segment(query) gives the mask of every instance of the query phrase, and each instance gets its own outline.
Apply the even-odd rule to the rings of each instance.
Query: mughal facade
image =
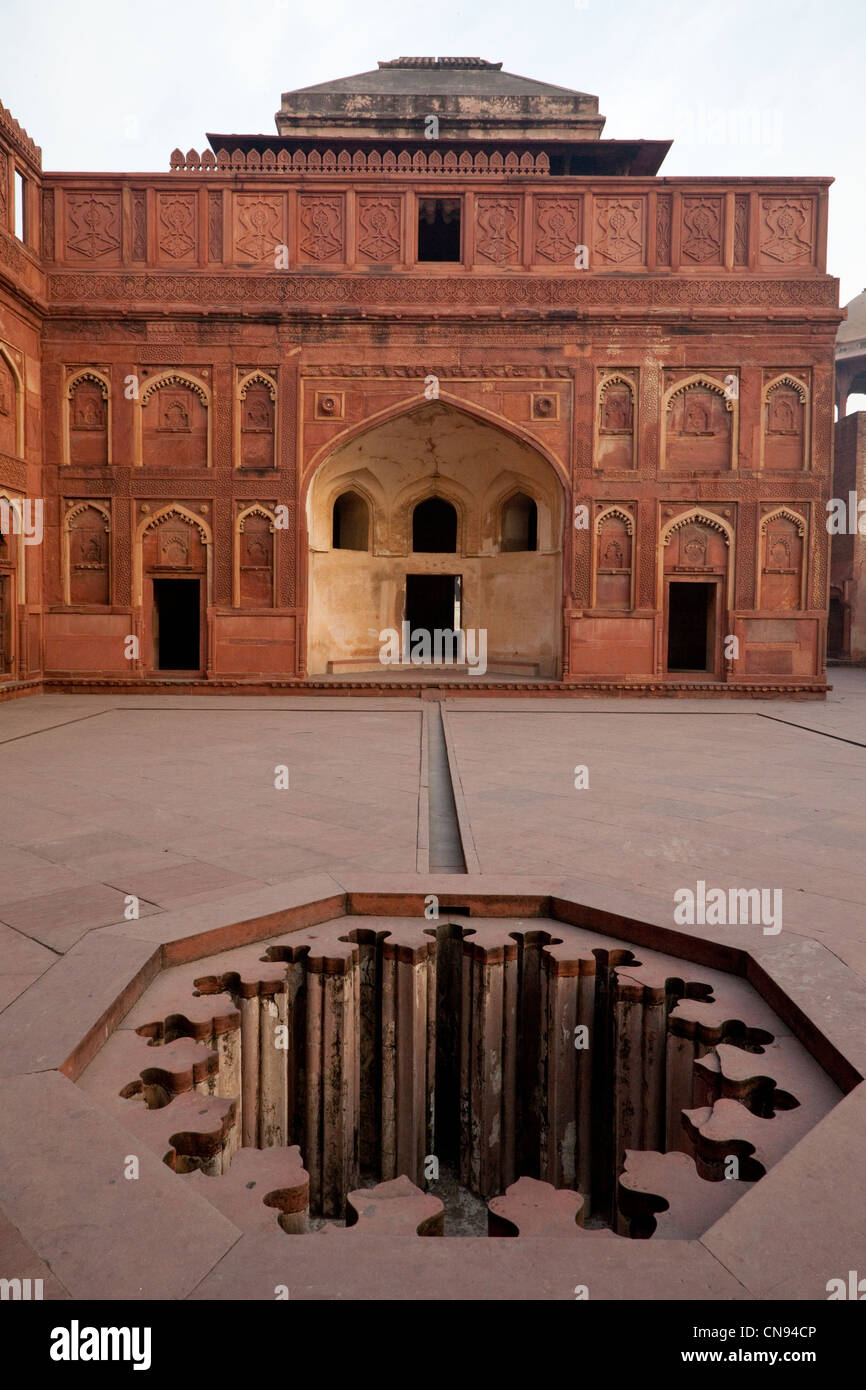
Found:
[[[398,687],[403,670],[379,662],[382,630],[483,629],[497,690],[805,694],[824,692],[829,580],[825,501],[831,495],[834,341],[840,318],[837,282],[825,273],[829,178],[667,178],[658,172],[669,143],[604,139],[596,97],[514,76],[483,60],[401,58],[358,76],[285,94],[274,135],[209,134],[205,153],[175,151],[164,174],[46,173],[33,140],[0,108],[0,499],[8,503],[0,550],[0,692],[104,689]],[[453,670],[428,673],[435,684],[485,685]]]

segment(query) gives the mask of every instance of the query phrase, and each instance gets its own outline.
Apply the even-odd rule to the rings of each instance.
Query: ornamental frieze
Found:
[[[84,300],[194,304],[221,306],[249,302],[279,304],[323,304],[353,307],[426,306],[450,308],[475,307],[583,308],[628,305],[651,308],[751,307],[760,308],[835,307],[837,286],[833,279],[797,279],[654,277],[619,279],[574,275],[566,278],[549,276],[472,277],[368,276],[283,274],[157,274],[59,273],[47,276],[48,300],[57,303]]]

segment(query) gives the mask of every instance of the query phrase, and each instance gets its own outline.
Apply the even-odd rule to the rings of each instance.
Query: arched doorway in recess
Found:
[[[422,403],[372,425],[335,447],[318,466],[307,491],[308,561],[308,673],[312,675],[393,672],[395,662],[382,660],[383,633],[447,630],[484,634],[487,672],[546,678],[558,677],[561,664],[563,488],[554,466],[542,453],[517,436],[462,407],[441,401]]]

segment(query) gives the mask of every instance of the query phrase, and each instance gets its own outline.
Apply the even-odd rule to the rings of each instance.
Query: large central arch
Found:
[[[381,670],[379,633],[410,620],[415,627],[454,625],[444,615],[455,611],[447,595],[456,594],[460,627],[486,631],[487,670],[551,678],[560,673],[564,489],[557,469],[538,447],[463,406],[440,400],[414,404],[339,440],[317,467],[306,497],[309,550],[308,672],[313,675]],[[452,521],[448,542],[439,549],[413,549],[413,514],[430,498],[438,498],[456,513],[456,546]],[[519,549],[521,528],[530,549]]]

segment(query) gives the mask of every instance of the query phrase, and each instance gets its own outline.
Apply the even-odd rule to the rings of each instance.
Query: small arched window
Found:
[[[508,499],[502,509],[500,550],[504,552],[537,550],[537,507],[535,501],[523,493],[517,493]]]
[[[457,549],[457,514],[454,506],[441,498],[431,497],[416,506],[413,513],[413,551],[417,553],[455,553]]]
[[[333,512],[332,548],[359,551],[368,551],[369,514],[366,502],[356,492],[348,491],[339,496],[334,503]]]

